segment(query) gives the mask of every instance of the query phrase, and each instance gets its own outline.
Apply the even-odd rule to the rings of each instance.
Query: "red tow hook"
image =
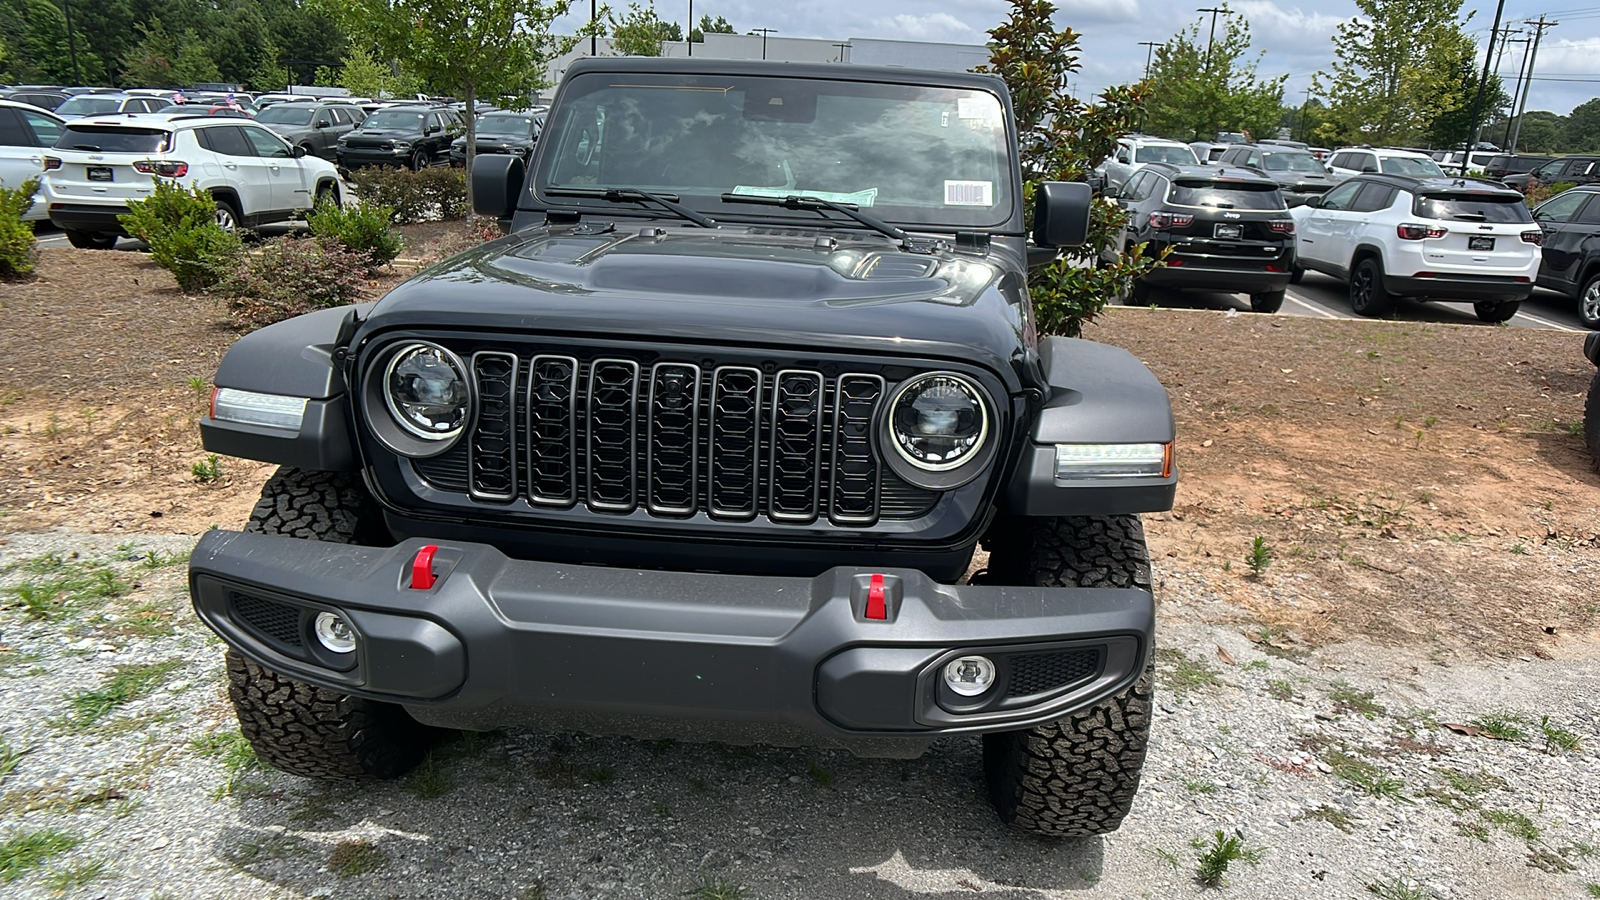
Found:
[[[887,620],[887,612],[885,600],[884,579],[882,574],[875,573],[871,575],[864,615],[866,619]]]
[[[412,563],[411,589],[418,590],[427,590],[432,588],[436,582],[436,578],[433,572],[433,562],[435,554],[438,549],[437,545],[426,545],[419,550]]]

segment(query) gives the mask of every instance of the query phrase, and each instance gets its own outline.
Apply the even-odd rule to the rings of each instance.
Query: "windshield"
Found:
[[[1199,162],[1192,149],[1186,146],[1174,146],[1148,145],[1137,148],[1135,155],[1135,162],[1142,163],[1168,163],[1178,165],[1195,165]]]
[[[1011,219],[1013,183],[1018,173],[1000,99],[985,91],[943,87],[737,75],[657,75],[592,73],[568,80],[561,104],[539,140],[545,148],[534,188],[628,187],[677,195],[686,206],[726,216],[767,215],[839,220],[835,214],[723,205],[722,193],[767,197],[803,195],[869,208],[881,219],[946,225],[995,226]]]
[[[57,114],[65,117],[97,115],[118,112],[123,101],[119,98],[88,95],[83,95],[71,98],[60,105],[56,110]]]
[[[1533,219],[1521,195],[1485,196],[1481,194],[1467,194],[1461,195],[1435,194],[1431,195],[1419,195],[1415,200],[1413,214],[1427,219],[1459,220],[1492,223],[1531,223]]]
[[[1388,157],[1380,161],[1381,169],[1384,174],[1418,176],[1443,176],[1443,172],[1435,162],[1426,158],[1402,157]]]
[[[80,150],[109,153],[149,153],[161,150],[166,140],[167,131],[110,126],[81,125],[71,122],[55,145],[59,149]]]
[[[532,117],[527,117],[512,115],[489,115],[481,117],[478,121],[476,129],[478,134],[500,134],[524,136],[533,134],[534,124]]]
[[[1194,180],[1180,180],[1173,184],[1168,196],[1168,202],[1176,205],[1230,209],[1264,210],[1285,209],[1285,204],[1276,185],[1224,183]]]
[[[304,107],[294,107],[279,105],[275,105],[262,110],[255,119],[264,124],[281,124],[295,126],[302,126],[309,125],[314,108]]]
[[[1296,172],[1325,174],[1326,170],[1309,152],[1293,152],[1275,151],[1263,153],[1264,168],[1269,171]]]
[[[367,117],[362,124],[363,130],[391,130],[421,132],[424,114],[419,112],[390,110],[379,110]]]

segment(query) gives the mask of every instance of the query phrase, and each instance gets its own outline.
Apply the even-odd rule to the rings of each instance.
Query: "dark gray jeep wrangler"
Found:
[[[916,757],[938,738],[981,736],[987,780],[1002,819],[1037,834],[1084,836],[1116,829],[1136,793],[1150,725],[1154,607],[1140,513],[1172,506],[1174,426],[1166,391],[1136,358],[1106,344],[1037,336],[1027,293],[1027,266],[1085,238],[1088,186],[1051,183],[1038,190],[1029,244],[1008,91],[994,77],[892,69],[676,59],[590,59],[569,68],[528,171],[518,157],[479,157],[472,187],[475,208],[502,221],[508,235],[431,268],[371,305],[312,313],[244,336],[224,357],[203,434],[208,450],[280,464],[244,531],[207,533],[191,558],[195,610],[227,643],[231,693],[245,736],[274,767],[313,778],[395,777],[415,764],[438,729],[488,729],[516,723],[640,737],[841,747],[868,756]]]

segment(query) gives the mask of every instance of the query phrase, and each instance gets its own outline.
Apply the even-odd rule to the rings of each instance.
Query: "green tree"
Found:
[[[287,83],[287,73],[278,60],[278,52],[261,11],[254,2],[237,2],[230,10],[208,43],[223,80],[246,85],[249,89],[261,91],[282,89]]]
[[[475,158],[476,104],[483,98],[514,106],[526,104],[535,91],[547,85],[543,77],[548,60],[569,52],[590,30],[586,27],[574,36],[560,37],[551,33],[552,22],[569,10],[572,0],[317,0],[315,10],[329,16],[348,34],[370,36],[384,56],[398,60],[406,71],[425,82],[457,93],[466,103],[466,162],[469,181]]]
[[[177,40],[166,29],[160,18],[151,18],[149,25],[141,23],[135,27],[138,34],[137,41],[124,55],[120,62],[120,68],[123,79],[129,84],[144,87],[178,87],[183,86],[176,74],[176,61],[180,52]]]
[[[1331,101],[1329,119],[1318,133],[1320,139],[1336,142],[1384,144],[1413,144],[1426,140],[1436,121],[1466,108],[1469,117],[1478,79],[1465,77],[1462,62],[1474,58],[1476,49],[1463,27],[1471,16],[1461,17],[1462,0],[1354,0],[1361,14],[1338,27],[1334,40],[1335,59],[1331,78],[1320,74],[1312,81],[1316,92]],[[1464,126],[1461,134],[1446,145],[1461,144],[1466,138]]]
[[[202,82],[218,82],[223,77],[215,61],[206,49],[204,43],[196,32],[191,29],[185,31],[178,40],[179,52],[173,64],[173,77],[178,85],[186,87]]]
[[[714,20],[708,15],[703,15],[698,24],[691,29],[688,41],[704,43],[704,33],[720,33],[733,34],[737,31],[724,17],[719,16]]]
[[[1595,98],[1578,105],[1566,116],[1565,135],[1565,149],[1569,152],[1592,152],[1600,148],[1600,98]]]
[[[1519,152],[1541,153],[1548,154],[1562,152],[1588,152],[1579,148],[1567,148],[1564,131],[1566,122],[1561,116],[1549,111],[1528,111],[1524,116],[1518,136],[1517,148]],[[1491,140],[1503,140],[1504,128],[1493,132]],[[1515,129],[1515,120],[1511,122]]]
[[[4,73],[7,80],[22,82],[39,81],[72,84],[102,79],[104,70],[101,60],[91,48],[80,27],[75,29],[77,66],[75,71],[64,13],[52,0],[0,0],[0,38],[9,46],[10,60]],[[75,16],[74,25],[80,24]]]
[[[1110,153],[1118,136],[1130,130],[1139,117],[1144,98],[1144,86],[1114,86],[1103,91],[1097,104],[1086,103],[1069,94],[1068,78],[1079,69],[1079,35],[1070,29],[1057,30],[1052,21],[1056,6],[1048,0],[1012,0],[1008,19],[990,31],[991,63],[977,70],[1000,75],[1009,86],[1018,133],[1023,136],[1021,166],[1029,201],[1042,181],[1085,181],[1092,167]],[[1029,273],[1029,288],[1037,330],[1074,336],[1103,309],[1108,299],[1128,289],[1134,276],[1155,265],[1143,255],[1143,244],[1132,247],[1111,266],[1096,266],[1102,250],[1116,246],[1127,216],[1114,202],[1098,197],[1092,205],[1089,241],[1052,262]]]
[[[681,39],[681,28],[675,24],[663,22],[656,14],[652,3],[647,8],[632,1],[621,18],[608,11],[607,23],[613,46],[618,55],[653,57],[662,55],[662,41]]]
[[[278,62],[288,69],[292,79],[312,78],[317,66],[332,67],[345,55],[347,42],[343,31],[327,18],[308,8],[299,0],[261,0],[260,5],[271,39],[278,51]]]
[[[342,59],[342,68],[334,83],[347,89],[356,96],[376,98],[383,94],[398,95],[400,84],[389,66],[381,61],[370,51],[353,43]]]
[[[1213,139],[1218,131],[1244,131],[1255,137],[1274,136],[1282,113],[1283,87],[1287,75],[1258,80],[1256,71],[1260,56],[1247,61],[1251,40],[1248,20],[1224,6],[1225,28],[1214,42],[1199,22],[1190,25],[1156,48],[1149,79],[1146,131],[1186,141]]]

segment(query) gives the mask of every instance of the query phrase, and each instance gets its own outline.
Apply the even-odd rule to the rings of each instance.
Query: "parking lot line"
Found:
[[[1568,326],[1536,316],[1520,310],[1512,318],[1522,317],[1532,321],[1551,329],[1572,332],[1577,332],[1585,330]]]
[[[1286,298],[1315,313],[1326,318],[1337,319],[1342,317],[1336,315],[1297,296],[1293,292],[1286,293]]]

